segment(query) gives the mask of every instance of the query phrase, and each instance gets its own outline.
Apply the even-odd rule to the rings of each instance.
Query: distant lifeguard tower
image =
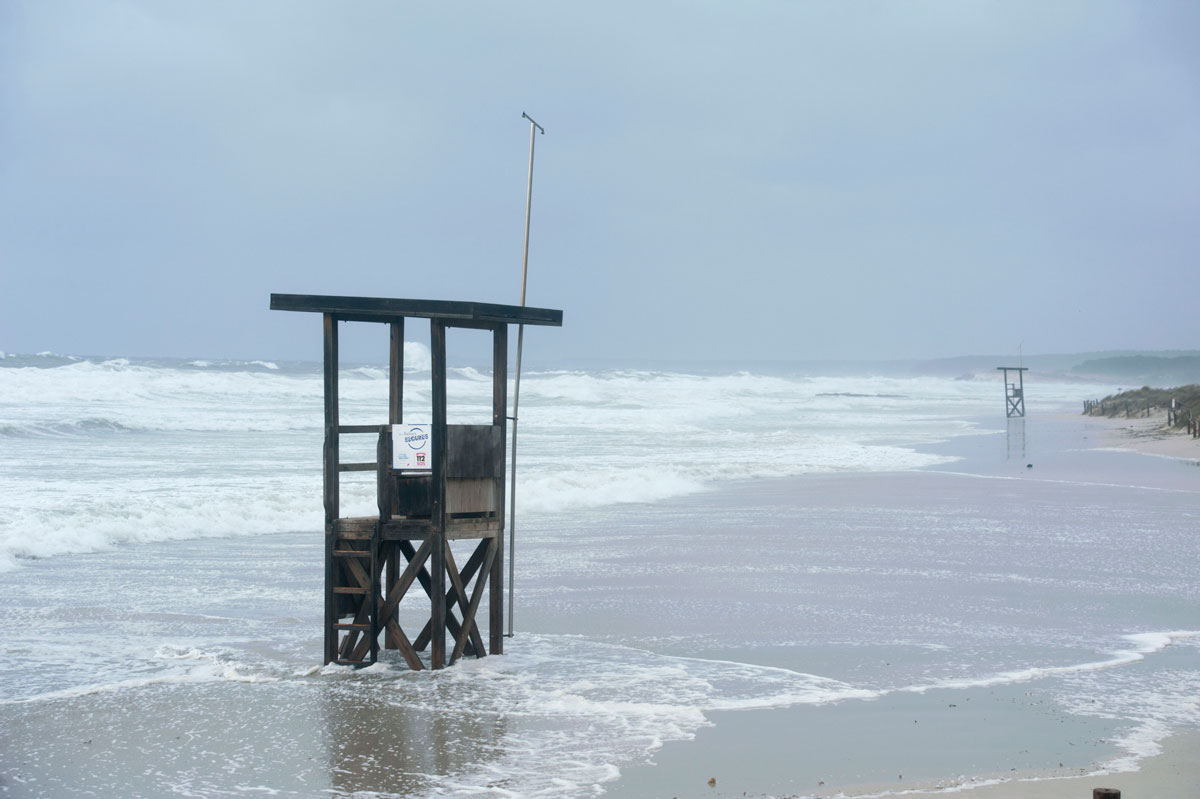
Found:
[[[465,302],[310,295],[271,294],[270,309],[321,313],[324,325],[324,480],[325,538],[324,661],[359,666],[377,662],[380,633],[386,649],[397,649],[412,670],[425,668],[417,652],[430,648],[430,666],[437,670],[466,654],[478,657],[503,652],[503,586],[508,325],[562,326],[560,310]],[[377,322],[390,327],[388,424],[340,425],[338,407],[338,322]],[[493,401],[490,425],[447,424],[446,329],[452,326],[492,332]],[[430,320],[432,414],[424,424],[403,423],[404,327],[408,317]],[[370,471],[376,474],[378,516],[342,517],[339,503],[341,472]],[[398,621],[398,607],[416,581],[430,600],[430,617],[415,639],[410,639]],[[344,464],[339,457],[341,435],[376,435],[376,460]],[[475,618],[486,588],[488,592],[489,640],[486,650]],[[478,540],[460,570],[449,544],[454,540]],[[446,630],[454,641],[447,659]]]
[[[1006,402],[1006,414],[1008,418],[1018,417],[1025,418],[1025,410],[1023,390],[1023,372],[1029,369],[1025,367],[1002,367],[995,367],[1004,372],[1004,378]],[[1016,383],[1010,382],[1009,372],[1016,372]]]

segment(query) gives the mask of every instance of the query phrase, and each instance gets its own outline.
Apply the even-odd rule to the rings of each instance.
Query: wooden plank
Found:
[[[424,666],[406,635],[393,617],[386,624],[386,636],[391,640],[395,640],[395,645],[389,648],[398,649],[411,670],[423,670]]]
[[[463,655],[469,633],[473,632],[471,639],[477,653],[482,656],[483,648],[474,620],[482,597],[487,575],[490,570],[495,554],[494,542],[489,542],[487,549],[487,555],[475,585],[469,606],[464,613],[463,629],[456,640],[450,659],[451,665]]]
[[[496,507],[497,529],[495,540],[496,546],[489,583],[489,653],[495,655],[503,654],[504,628],[504,566],[505,550],[504,531],[506,518],[505,471],[507,447],[507,404],[508,326],[496,326],[493,338],[493,424],[499,432],[494,470],[497,499]]]
[[[485,542],[481,542],[481,546],[477,547],[459,574],[463,583],[469,583],[482,563],[486,553]],[[415,641],[414,645],[418,651],[422,650],[428,645],[431,635],[428,621]],[[449,613],[447,627],[452,635],[456,640],[461,629],[453,615]],[[446,602],[453,602],[455,596],[452,588],[446,595]]]
[[[454,560],[452,550],[447,541],[446,550],[447,572],[451,585],[449,601],[456,601],[465,620],[466,619],[469,601],[464,582],[461,578]],[[464,622],[462,629],[455,637],[456,641],[461,636],[469,637],[472,647],[472,653],[482,657],[485,652],[480,634],[472,621],[469,625]],[[481,577],[486,580],[486,575]]]
[[[343,538],[358,539],[357,534],[365,533],[369,537],[377,520],[374,516],[366,517],[344,517],[333,521],[333,529]]]
[[[407,592],[414,579],[418,579],[424,571],[424,565],[433,549],[431,540],[426,540],[419,549],[413,551],[410,544],[408,548],[410,552],[405,553],[409,561],[405,569],[395,583],[389,586],[387,598],[380,612],[379,617],[381,625],[385,625],[394,615],[403,597]]]
[[[334,594],[335,576],[338,563],[333,554],[337,537],[331,524],[327,523],[325,527],[325,563],[324,586],[324,618],[323,645],[324,665],[337,658],[337,632],[334,626],[338,620],[337,609],[339,598]]]
[[[403,420],[404,343],[404,321],[402,317],[390,322],[389,349],[389,424],[400,424]]]
[[[493,478],[496,473],[496,454],[499,450],[502,454],[503,429],[492,425],[448,425],[448,458],[446,476],[453,479],[468,478]]]
[[[348,320],[391,322],[403,317],[429,318],[443,324],[494,323],[562,326],[562,310],[471,302],[411,299],[316,295],[278,294],[272,293],[269,307],[274,310],[324,313]]]
[[[392,436],[390,428],[380,429],[378,436],[376,457],[377,507],[380,521],[386,524],[390,518],[393,506],[393,480],[391,476],[392,446]]]
[[[338,432],[341,434],[377,434],[386,426],[382,425],[338,425]]]
[[[324,468],[323,476],[324,506],[327,523],[339,517],[339,478],[337,470],[339,459],[338,420],[338,336],[337,321],[332,315],[326,314],[323,319],[324,329],[323,346],[324,350],[323,373],[324,399],[324,450],[323,454]]]
[[[364,603],[370,607],[369,619],[370,629],[368,646],[370,660],[373,664],[378,661],[378,642],[380,626],[379,621],[380,597],[380,576],[383,566],[383,561],[379,558],[380,534],[380,526],[377,522],[370,546],[372,557],[370,561],[370,591]]]
[[[393,478],[394,506],[394,512],[398,515],[410,517],[426,517],[432,514],[432,496],[433,492],[432,475],[425,475],[407,475]]]
[[[479,479],[458,479],[448,478],[446,488],[446,511],[448,515],[491,513],[495,512],[497,501],[495,480],[491,478]]]
[[[399,564],[399,550],[396,542],[388,541],[381,544],[387,552],[384,587],[386,600],[392,598],[393,592],[390,587],[395,585],[399,578],[400,571]],[[399,647],[399,641],[393,637],[389,628],[385,633],[385,648],[390,649],[395,649]],[[399,596],[398,602],[403,598]]]
[[[353,463],[340,463],[336,469],[340,472],[355,472],[376,471],[377,467],[376,462],[357,462]]]
[[[347,559],[342,561],[347,571],[357,584],[357,587],[369,587],[371,579],[366,570],[358,559]]]
[[[338,659],[349,659],[362,660],[362,656],[352,657],[359,638],[359,632],[352,628],[342,639],[338,651]],[[365,626],[370,629],[368,608],[365,601],[360,603],[352,622],[354,626]]]
[[[488,538],[496,537],[499,533],[497,520],[488,518],[481,519],[471,518],[448,518],[445,536],[447,540],[458,540]],[[382,541],[421,541],[431,536],[431,525],[425,520],[401,520],[393,519],[384,526],[382,533]]]
[[[432,479],[431,534],[432,546],[429,593],[431,601],[431,668],[438,670],[445,666],[446,603],[445,599],[446,571],[445,554],[447,546],[445,534],[446,515],[447,417],[445,323],[439,319],[432,319],[431,324],[432,420]]]

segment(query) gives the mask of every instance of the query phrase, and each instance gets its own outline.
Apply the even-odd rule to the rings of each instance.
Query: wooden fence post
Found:
[[[1120,799],[1121,793],[1120,789],[1100,788],[1095,788],[1093,791],[1093,799]]]

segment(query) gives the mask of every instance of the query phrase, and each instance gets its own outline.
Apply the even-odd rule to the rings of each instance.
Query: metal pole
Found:
[[[510,471],[509,534],[508,626],[507,637],[513,637],[515,561],[515,530],[516,466],[520,378],[523,346],[523,323],[518,328],[518,345],[514,392],[511,464]],[[521,117],[530,121],[530,140],[523,262],[520,305],[524,306],[526,302],[527,268],[528,263],[535,140],[535,132],[545,133],[544,129],[524,111]]]

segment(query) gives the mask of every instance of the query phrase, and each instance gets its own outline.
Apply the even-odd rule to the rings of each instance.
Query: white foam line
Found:
[[[278,678],[259,675],[242,675],[232,666],[227,666],[218,674],[186,674],[164,675],[139,679],[132,679],[109,683],[88,685],[54,691],[19,699],[0,699],[0,705],[18,705],[78,698],[84,696],[106,693],[112,693],[163,684],[196,684],[226,681],[248,683],[270,683],[279,682]]]
[[[940,474],[988,480],[1000,480],[1096,487],[1130,489],[1173,493],[1198,494],[1200,490],[1190,489],[1128,484],[1032,477],[1017,477],[1005,475],[989,475],[965,472],[936,470],[923,467],[915,471],[931,474]]]
[[[1170,632],[1150,632],[1122,636],[1127,640],[1139,645],[1133,649],[1113,651],[1111,659],[1063,666],[1031,667],[973,679],[949,679],[922,686],[910,686],[898,690],[902,692],[919,693],[937,689],[964,689],[1027,682],[1055,675],[1112,669],[1144,660],[1147,655],[1161,651],[1177,640],[1200,636],[1200,631],[1174,631]]]
[[[1149,457],[1160,458],[1169,460],[1193,462],[1200,461],[1200,453],[1191,456],[1179,455],[1170,455],[1159,453],[1143,452],[1139,450],[1131,448],[1124,448],[1112,446],[1106,446],[1092,448],[1085,451],[1103,451],[1127,453],[1132,453]]]

